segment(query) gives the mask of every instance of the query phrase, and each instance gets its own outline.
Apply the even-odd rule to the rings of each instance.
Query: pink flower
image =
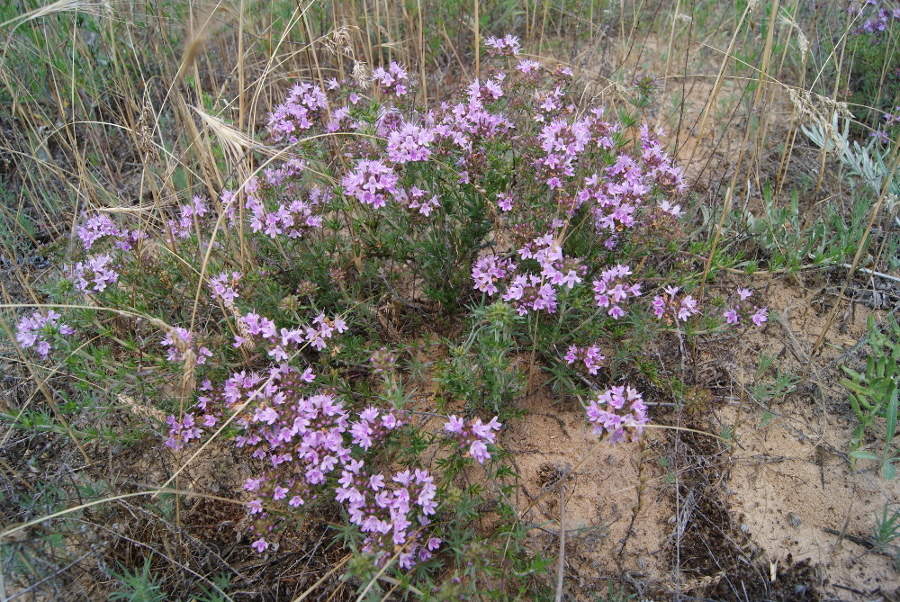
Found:
[[[270,545],[264,538],[260,538],[251,545],[251,546],[257,553],[261,553],[268,549]]]
[[[759,327],[768,320],[768,308],[753,308],[757,310],[751,317],[752,322],[758,327]]]
[[[496,438],[496,433],[503,427],[496,416],[488,423],[483,423],[480,418],[476,418],[467,425],[463,419],[453,415],[443,428],[450,433],[452,438],[457,440],[460,446],[468,449],[468,455],[480,463],[491,458],[487,445],[494,442]]]

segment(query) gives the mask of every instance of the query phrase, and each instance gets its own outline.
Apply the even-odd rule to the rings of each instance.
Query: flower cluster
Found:
[[[379,85],[382,92],[389,95],[402,96],[406,95],[408,91],[407,86],[409,79],[408,72],[395,61],[391,61],[387,69],[380,67],[373,70],[371,76],[372,80]]]
[[[857,28],[856,33],[880,34],[886,31],[890,26],[893,21],[900,19],[900,8],[894,7],[895,8],[878,7],[876,14],[866,19],[861,26]],[[878,6],[877,0],[867,0],[864,7],[871,6]],[[873,38],[877,41],[881,41],[881,36],[877,35]],[[852,8],[850,13],[855,12]],[[862,8],[856,10],[861,12]]]
[[[587,421],[593,425],[593,433],[599,435],[609,433],[609,443],[616,443],[624,440],[624,429],[633,429],[635,438],[643,432],[643,426],[648,422],[647,409],[640,392],[629,386],[615,386],[599,394],[591,400],[586,410]]]
[[[514,265],[511,259],[501,259],[496,255],[491,254],[480,258],[475,264],[472,269],[472,277],[475,283],[476,289],[489,295],[497,294],[498,290],[496,283],[504,278],[514,269]]]
[[[496,431],[500,430],[502,425],[496,416],[488,423],[483,423],[480,418],[476,418],[467,424],[462,418],[452,415],[444,426],[444,430],[457,440],[461,448],[467,449],[467,454],[478,462],[483,464],[485,460],[490,459],[491,455],[488,449],[488,444],[494,444],[496,437]]]
[[[60,321],[61,315],[53,310],[48,310],[45,314],[39,311],[35,311],[29,316],[22,317],[17,323],[16,334],[16,340],[23,349],[33,348],[43,358],[47,357],[52,348],[51,340],[59,336],[67,336],[75,333],[75,329]]]
[[[281,505],[296,509],[323,495],[331,495],[346,507],[352,522],[367,534],[366,549],[380,555],[400,544],[408,547],[401,564],[406,568],[427,559],[441,542],[432,538],[422,545],[416,543],[437,506],[433,479],[424,471],[402,472],[392,476],[389,482],[381,475],[367,476],[361,455],[382,442],[406,421],[401,413],[369,406],[355,417],[345,409],[342,401],[333,395],[312,390],[309,386],[316,376],[308,369],[301,373],[290,366],[272,367],[267,375],[235,373],[218,390],[204,383],[206,394],[198,398],[197,409],[203,413],[203,427],[213,427],[226,413],[234,414],[234,422],[242,430],[235,440],[236,447],[246,450],[252,457],[265,460],[265,468],[261,474],[247,479],[243,488],[254,497],[247,504],[257,536],[252,548],[261,553],[268,549],[277,524],[269,509]],[[170,436],[166,446],[178,450],[184,443],[203,437],[203,428],[196,424],[195,414],[186,414],[181,421],[169,416]],[[338,487],[329,484],[339,472]]]
[[[727,324],[731,324],[741,327],[748,320],[758,327],[762,326],[768,319],[768,309],[759,307],[745,302],[753,293],[750,289],[743,288],[739,288],[736,292],[739,298],[738,302],[732,304],[723,314]]]
[[[420,161],[425,161],[431,157],[432,153],[431,146],[436,138],[433,129],[409,123],[403,123],[399,129],[391,131],[388,137],[386,151],[389,159],[396,163],[404,163]]]
[[[690,317],[699,313],[698,301],[690,295],[679,295],[680,287],[673,286],[669,286],[664,288],[664,295],[657,295],[652,302],[653,311],[657,319],[664,320],[669,323],[680,321],[686,322]]]
[[[203,433],[202,429],[196,425],[194,414],[188,413],[183,416],[180,421],[171,415],[167,417],[166,421],[169,426],[169,433],[164,445],[174,451],[180,451],[189,441],[200,439]]]
[[[240,296],[236,289],[238,289],[242,274],[236,271],[224,272],[212,278],[209,285],[214,298],[219,300],[227,307],[233,307],[235,299]]]
[[[291,144],[296,144],[299,140],[298,136],[313,127],[314,123],[327,112],[328,101],[324,91],[317,85],[301,82],[294,85],[290,90],[284,103],[278,105],[271,115],[268,124],[268,130],[274,141],[279,142],[284,140]]]
[[[578,361],[583,362],[590,375],[596,375],[603,364],[605,357],[601,352],[600,346],[592,345],[590,347],[582,348],[572,345],[568,349],[564,358],[567,364],[572,364]]]
[[[394,367],[396,360],[396,355],[385,347],[382,347],[373,353],[370,359],[370,362],[373,367],[375,374],[390,372]]]
[[[416,210],[422,215],[426,217],[430,216],[433,211],[440,207],[440,201],[438,195],[433,195],[429,198],[424,198],[429,195],[428,191],[420,189],[413,185],[406,194],[402,189],[398,190],[397,200],[411,210]]]
[[[545,310],[549,313],[555,313],[558,304],[557,297],[559,288],[571,289],[582,281],[587,269],[578,260],[564,255],[561,246],[557,243],[553,231],[524,245],[517,251],[522,261],[531,260],[536,261],[540,269],[539,275],[529,271],[516,274],[508,284],[502,299],[511,303],[521,316],[530,311],[538,311]],[[496,284],[514,272],[514,263],[509,259],[500,259],[495,255],[487,255],[478,260],[472,269],[471,273],[476,289],[491,295],[500,291]],[[520,264],[515,269],[521,268],[526,271],[527,267]]]
[[[267,211],[264,205],[252,196],[248,198],[247,207],[251,214],[250,225],[254,232],[261,231],[272,239],[280,235],[284,235],[290,238],[301,238],[311,230],[322,228],[322,218],[317,212],[318,201],[311,197],[308,201],[296,199],[282,203],[273,211]]]
[[[108,286],[117,282],[119,274],[113,269],[114,259],[108,254],[100,254],[78,262],[69,269],[70,276],[79,291],[87,293],[95,292],[99,293],[104,291]]]
[[[395,197],[398,192],[397,186],[398,177],[391,167],[387,166],[381,160],[368,160],[362,159],[357,162],[355,169],[341,179],[345,194],[352,196],[376,209],[384,207],[388,199],[388,195]]]
[[[194,196],[191,203],[180,207],[178,221],[173,220],[169,220],[168,225],[170,232],[175,239],[185,239],[189,237],[194,230],[195,226],[199,226],[199,220],[208,214],[210,211],[207,200],[199,196]]]
[[[410,569],[418,562],[428,561],[443,541],[436,537],[423,538],[423,529],[431,524],[430,516],[435,514],[437,508],[435,479],[426,470],[404,471],[394,474],[387,480],[383,474],[370,475],[366,472],[362,461],[351,460],[344,466],[336,493],[336,501],[346,503],[351,523],[356,524],[365,535],[362,551],[375,555],[377,563],[382,564],[396,551],[400,551],[398,565],[403,569]]]
[[[488,51],[489,56],[518,56],[521,49],[521,45],[518,37],[511,35],[507,35],[501,38],[493,37],[489,37],[485,39],[484,43]]]
[[[537,312],[543,310],[549,313],[555,313],[557,306],[557,291],[550,283],[545,281],[542,277],[534,274],[519,274],[514,277],[502,299],[506,301],[511,301],[513,306],[520,315],[526,315],[529,310]]]
[[[123,235],[123,231],[114,224],[110,217],[104,214],[101,214],[88,219],[76,228],[76,233],[81,240],[86,251],[98,240],[107,236],[118,238]]]
[[[883,128],[892,128],[900,123],[900,106],[893,108],[893,113],[889,112],[885,112],[882,116],[885,121]],[[885,145],[890,144],[892,139],[890,133],[884,129],[880,128],[880,129],[870,132],[870,137],[874,138],[876,142]]]
[[[335,333],[343,333],[349,328],[342,317],[328,318],[324,314],[320,314],[313,319],[312,324],[301,328],[288,329],[283,327],[278,329],[274,321],[258,314],[252,312],[240,317],[238,321],[238,328],[239,334],[235,335],[234,347],[248,345],[252,347],[254,338],[264,339],[269,345],[268,355],[279,362],[287,360],[289,356],[288,350],[309,344],[319,352],[327,346],[327,340],[333,337]]]
[[[672,165],[671,160],[666,152],[662,148],[658,139],[651,137],[648,126],[644,124],[641,128],[640,133],[642,153],[641,157],[647,178],[666,191],[680,194],[686,190],[686,183],[684,179],[682,170]],[[660,130],[655,135],[662,136],[664,131]]]
[[[624,265],[617,265],[602,272],[599,279],[593,281],[594,298],[598,307],[606,309],[609,316],[618,319],[625,315],[625,311],[620,304],[629,298],[642,295],[640,283],[630,283],[625,279],[633,274],[631,269]]]

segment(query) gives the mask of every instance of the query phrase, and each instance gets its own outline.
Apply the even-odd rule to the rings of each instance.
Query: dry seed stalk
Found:
[[[846,102],[841,102],[801,89],[788,88],[788,92],[791,102],[795,109],[806,122],[821,127],[834,144],[836,149],[842,149],[845,143],[833,125],[832,115],[836,114],[845,119],[853,119],[854,117]]]
[[[354,27],[342,25],[325,36],[320,39],[330,55],[335,56],[339,54],[343,54],[352,58],[355,56],[351,43],[351,37],[350,33],[351,29],[359,29]]]
[[[357,86],[364,90],[369,88],[371,84],[371,70],[365,61],[355,60],[351,74],[351,76],[357,85]]]

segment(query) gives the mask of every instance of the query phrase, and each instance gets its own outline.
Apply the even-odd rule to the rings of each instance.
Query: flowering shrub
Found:
[[[406,571],[467,546],[447,546],[437,534],[466,504],[453,495],[455,471],[433,472],[421,453],[431,445],[451,448],[446,466],[504,475],[501,428],[517,415],[512,403],[528,386],[535,361],[579,378],[570,393],[592,391],[585,418],[611,443],[638,436],[649,419],[641,391],[618,382],[637,375],[636,362],[648,340],[699,318],[704,309],[691,293],[693,271],[675,269],[662,258],[680,236],[682,173],[660,143],[661,133],[619,123],[602,107],[576,108],[568,67],[549,69],[534,60],[519,60],[520,42],[510,35],[486,40],[489,55],[511,64],[510,70],[494,68],[462,89],[458,99],[429,110],[412,105],[410,74],[396,62],[371,72],[372,90],[333,79],[326,88],[302,81],[291,87],[268,121],[269,142],[292,151],[210,200],[196,195],[152,230],[128,230],[105,215],[88,216],[77,229],[85,255],[67,271],[69,298],[81,302],[89,295],[99,306],[132,308],[166,324],[165,331],[139,335],[155,342],[159,390],[173,396],[166,375],[179,372],[189,403],[170,404],[165,447],[180,454],[213,436],[227,436],[254,469],[243,485],[257,553],[273,553],[290,516],[300,519],[317,504],[341,511],[359,546],[381,568],[393,562]],[[432,376],[440,399],[462,404],[438,432],[429,432],[413,416],[433,410],[412,399],[392,340],[402,329],[454,322],[467,324],[458,340],[448,340]],[[48,358],[55,337],[75,332],[54,311],[20,319],[17,338],[20,345]],[[742,288],[726,312],[711,312],[722,328],[763,324],[767,310],[747,302],[750,292]]]

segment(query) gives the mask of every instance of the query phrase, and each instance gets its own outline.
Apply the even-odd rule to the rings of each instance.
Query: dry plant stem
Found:
[[[846,37],[850,27],[849,23],[846,30],[839,42],[841,45],[840,57],[835,67],[837,75],[835,78],[831,99],[832,103],[835,103],[838,95],[840,82],[841,80],[840,75],[844,59],[844,55],[846,50]],[[819,169],[814,195],[818,195],[822,185],[825,169],[825,164],[829,145],[825,144],[820,150]]]
[[[665,97],[672,59],[672,49],[673,51],[676,24],[681,6],[681,0],[677,0],[671,19],[672,19],[666,59],[665,73],[662,88],[659,97],[664,99]]]
[[[127,493],[83,503],[76,506],[55,512],[24,523],[9,527],[0,532],[0,539],[9,538],[14,535],[46,521],[65,516],[72,513],[110,502],[150,495],[158,495],[162,493],[168,493],[214,500],[244,506],[241,502],[222,497],[190,491],[162,488],[153,488],[142,491]]]
[[[301,602],[307,598],[312,592],[346,564],[353,556],[352,554],[348,554],[303,593],[292,601],[295,602]]]
[[[706,282],[727,215],[730,210],[733,197],[748,142],[751,129],[749,122],[745,129],[739,153],[730,184],[726,192],[726,198],[707,260],[705,264],[700,284],[699,296],[699,302],[703,302]],[[756,111],[763,87],[766,80],[769,61],[769,53],[764,53],[762,65],[758,75],[758,84],[748,119]],[[752,4],[752,2],[745,11],[745,16]],[[720,81],[718,78],[715,85],[718,86]],[[704,115],[704,122],[707,115],[708,111]],[[707,104],[707,109],[712,105]],[[774,7],[777,8],[777,0]],[[723,70],[725,65],[723,61]]]
[[[548,16],[548,7],[550,0],[544,0],[543,4],[542,19],[541,29],[539,41],[538,54],[541,55],[543,54],[543,45],[545,37],[545,32]]]
[[[877,201],[873,209],[866,227],[859,242],[858,247],[845,280],[829,315],[828,319],[822,329],[819,336],[810,353],[809,358],[804,369],[803,380],[806,381],[809,377],[812,362],[835,318],[847,288],[855,273],[865,251],[869,235],[887,197],[889,187],[895,176],[900,164],[900,139],[895,141],[890,172],[883,181],[881,190]]]
[[[792,151],[797,135],[797,108],[793,107],[787,139],[787,143],[782,154],[778,170],[776,173],[776,197],[780,194],[790,161],[792,155]],[[820,3],[816,3],[811,25],[807,39],[811,40],[815,39],[815,34],[820,12]],[[806,74],[809,56],[809,51],[803,54],[800,70],[800,79],[798,87],[803,88],[805,84]]]
[[[473,0],[474,4],[474,42],[475,46],[474,50],[475,54],[475,78],[480,78],[480,48],[481,44],[480,33],[480,9],[479,0]]]
[[[757,151],[754,157],[758,168],[758,160],[763,148],[770,116],[770,112],[766,110],[769,97],[770,82],[777,81],[770,73],[774,39],[774,34],[776,27],[776,20],[779,10],[779,0],[774,0],[770,9],[770,16],[767,35],[765,41],[762,61],[758,76],[759,84],[757,88],[753,106],[758,108],[759,121],[756,132],[755,143]],[[758,188],[761,188],[758,176],[757,178]]]
[[[425,69],[426,56],[425,39],[422,11],[422,0],[417,0],[417,11],[419,34],[419,56],[418,58],[420,66],[420,83],[423,102],[423,106],[428,106],[428,100],[427,81]]]
[[[713,101],[717,96],[722,84],[724,80],[724,73],[732,57],[732,53],[739,33],[744,22],[755,3],[749,1],[736,27],[725,53],[717,76],[712,90],[706,101],[699,129],[697,131],[696,137],[698,141],[702,140],[709,114],[712,109]],[[691,165],[693,161],[696,150],[702,145],[698,144],[694,146],[686,164]]]
[[[401,546],[390,559],[380,569],[370,580],[366,586],[356,599],[356,602],[362,602],[368,593],[375,584],[384,574],[392,564],[398,560],[403,548]]]
[[[406,584],[402,583],[398,580],[386,575],[381,575],[380,580],[391,584],[394,586],[389,594],[394,591],[399,587],[404,587],[414,594],[421,597],[425,596],[424,592],[417,588],[407,583]],[[383,599],[389,599],[387,594]]]
[[[565,515],[565,507],[566,503],[565,492],[565,484],[559,488],[560,494],[559,506],[560,510],[560,515],[559,522],[560,526],[559,545],[559,555],[557,573],[557,585],[556,589],[555,602],[561,602],[563,595],[563,587],[565,568],[565,540],[566,536]]]

